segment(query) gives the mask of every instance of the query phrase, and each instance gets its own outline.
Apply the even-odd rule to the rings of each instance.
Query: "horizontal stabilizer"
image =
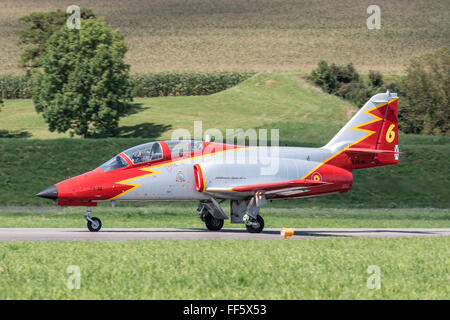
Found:
[[[362,153],[381,154],[398,154],[401,153],[393,150],[386,150],[363,148],[349,148],[344,151],[347,153]]]

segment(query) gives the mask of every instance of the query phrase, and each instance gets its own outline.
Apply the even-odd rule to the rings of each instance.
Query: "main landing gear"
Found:
[[[91,207],[87,207],[86,213],[84,215],[85,220],[86,218],[87,224],[87,228],[92,232],[97,232],[101,229],[102,225],[102,223],[100,219],[96,217],[92,217],[92,219],[90,215],[91,213]]]
[[[258,191],[251,199],[231,200],[230,203],[231,223],[234,224],[244,223],[248,232],[251,233],[259,233],[263,231],[264,227],[264,219],[259,215],[260,207],[264,205],[267,202],[264,194]],[[197,210],[199,217],[205,224],[208,230],[215,231],[220,231],[224,224],[224,219],[228,219],[228,217],[223,211],[218,202],[213,198],[209,198],[211,200],[201,201]],[[220,203],[224,201],[223,199]]]
[[[204,221],[207,228],[212,231],[217,231],[221,230],[224,224],[224,220],[215,218],[210,214],[207,214],[205,217],[205,221]]]
[[[228,219],[228,217],[223,211],[218,202],[213,198],[209,201],[201,201],[197,210],[199,217],[205,224],[208,230],[213,231],[220,231],[224,224],[224,219]]]
[[[256,192],[254,196],[246,203],[247,205],[242,219],[246,226],[247,231],[250,233],[261,233],[264,228],[264,219],[259,215],[260,207],[264,205],[267,201],[264,194],[261,192]]]
[[[256,219],[251,217],[247,215],[244,215],[244,222],[246,226],[247,231],[250,233],[261,233],[264,228],[264,219],[259,215],[257,215]]]

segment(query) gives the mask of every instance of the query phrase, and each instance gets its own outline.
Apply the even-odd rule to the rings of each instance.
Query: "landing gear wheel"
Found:
[[[211,214],[207,214],[205,217],[205,224],[208,229],[212,231],[220,231],[224,224],[224,220],[215,218]]]
[[[251,222],[253,223],[249,225],[246,225],[246,228],[249,233],[261,233],[264,228],[264,219],[259,215],[258,215],[255,221]]]
[[[87,222],[87,226],[89,230],[89,231],[93,232],[97,232],[101,229],[102,225],[102,223],[100,219],[96,217],[93,217],[91,218],[92,222],[90,221]]]

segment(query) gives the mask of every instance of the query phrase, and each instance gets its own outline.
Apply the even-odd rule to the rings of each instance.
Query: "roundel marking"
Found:
[[[316,172],[312,174],[312,180],[317,181],[321,181],[322,179],[321,175],[319,174],[321,173]]]

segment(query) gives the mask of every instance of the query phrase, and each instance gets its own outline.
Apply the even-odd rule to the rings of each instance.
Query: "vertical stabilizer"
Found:
[[[323,147],[334,153],[345,151],[350,157],[353,163],[354,169],[375,166],[394,164],[398,162],[399,149],[398,142],[398,119],[397,94],[387,92],[374,95],[329,142],[329,143]]]

